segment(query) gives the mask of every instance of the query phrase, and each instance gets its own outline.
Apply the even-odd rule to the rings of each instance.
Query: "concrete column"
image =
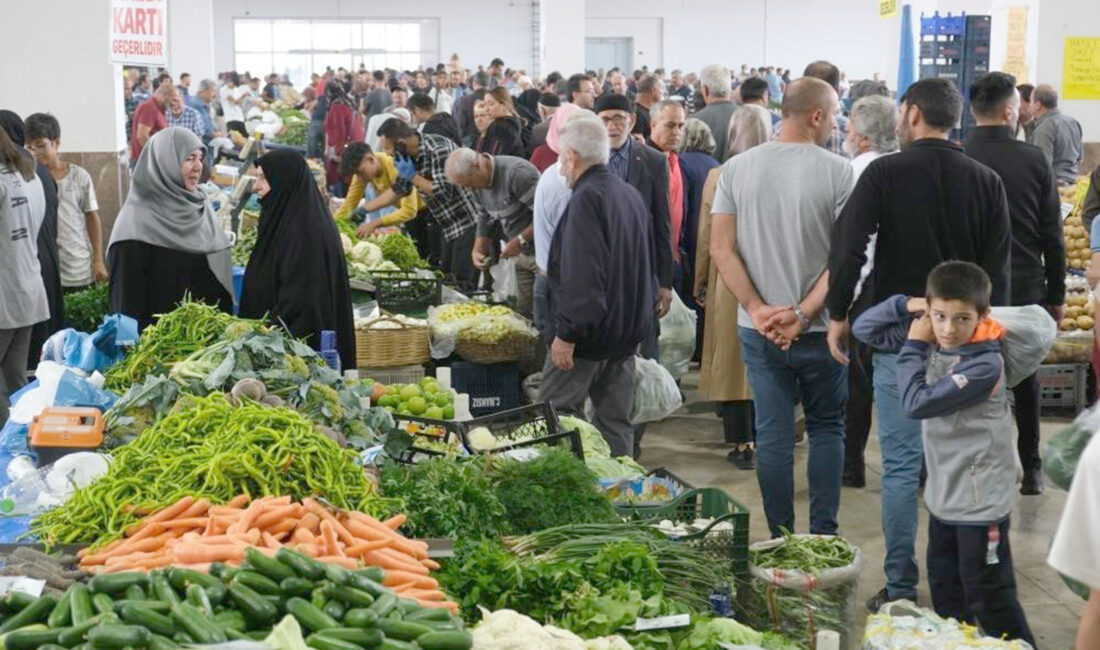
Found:
[[[129,180],[126,165],[119,155],[127,146],[121,67],[109,62],[110,0],[83,0],[66,4],[62,12],[53,2],[4,3],[4,22],[15,27],[6,31],[0,50],[0,76],[6,90],[0,108],[12,110],[24,118],[34,112],[49,112],[59,120],[61,131],[61,150],[64,158],[87,169],[93,179],[105,228],[108,233],[123,199]]]
[[[552,71],[558,71],[567,77],[571,74],[585,70],[585,46],[586,0],[541,0],[540,6],[542,31],[541,73],[544,77]]]
[[[204,78],[214,79],[216,72],[214,61],[214,21],[213,0],[168,0],[168,69],[178,83],[179,73],[188,72],[192,77],[192,90],[197,89],[198,82]]]

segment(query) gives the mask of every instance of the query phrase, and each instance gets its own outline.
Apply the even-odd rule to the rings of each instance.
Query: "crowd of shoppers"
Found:
[[[631,425],[635,357],[658,359],[660,323],[677,294],[698,313],[699,388],[721,417],[732,465],[757,474],[769,531],[794,530],[795,404],[802,404],[809,443],[810,533],[836,534],[842,485],[862,488],[873,407],[883,459],[882,528],[886,542],[885,585],[867,607],[917,595],[918,494],[925,470],[930,480],[924,498],[932,514],[928,570],[935,610],[1029,642],[1032,636],[1015,596],[1008,533],[1016,485],[1009,438],[996,438],[997,462],[981,468],[998,493],[969,511],[958,505],[960,463],[947,430],[966,413],[966,432],[989,424],[967,409],[982,407],[1008,414],[997,331],[987,312],[990,305],[1041,305],[1058,317],[1063,309],[1065,268],[1057,185],[1075,180],[1082,160],[1081,126],[1061,110],[1052,86],[1019,86],[1004,73],[988,73],[966,89],[977,124],[963,145],[952,141],[964,103],[954,82],[917,81],[896,101],[878,80],[848,81],[835,64],[813,61],[793,80],[789,68],[704,66],[697,75],[677,70],[599,71],[535,79],[496,60],[471,75],[456,62],[417,72],[327,70],[299,92],[283,77],[228,73],[216,80],[134,75],[125,84],[132,186],[104,249],[93,183],[85,170],[60,158],[61,126],[48,114],[31,115],[26,125],[0,113],[0,190],[25,201],[0,201],[4,223],[39,235],[7,241],[0,282],[23,298],[0,307],[0,393],[20,386],[36,324],[58,317],[52,294],[110,280],[111,306],[146,325],[186,294],[228,310],[232,302],[229,241],[198,185],[213,148],[228,131],[246,135],[248,114],[262,102],[284,101],[310,116],[306,154],[322,160],[338,199],[326,206],[301,155],[284,151],[267,154],[255,163],[262,224],[239,305],[244,315],[276,319],[314,345],[323,329],[335,330],[343,367],[355,366],[347,272],[332,219],[383,213],[358,225],[360,237],[383,227],[403,227],[461,290],[478,289],[480,275],[505,260],[516,277],[517,306],[546,336],[540,396],[562,410],[582,411],[587,399],[614,455],[640,455],[645,428]],[[1032,375],[1012,389],[1025,496],[1042,492],[1038,447],[1038,383]],[[1000,560],[994,581],[976,566],[991,548]],[[1086,204],[1086,220],[1100,210],[1100,199]]]

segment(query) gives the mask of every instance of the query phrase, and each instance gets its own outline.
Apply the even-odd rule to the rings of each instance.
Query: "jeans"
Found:
[[[1026,471],[1036,471],[1041,469],[1041,459],[1039,449],[1039,397],[1040,393],[1037,375],[1033,374],[1025,379],[1012,389],[1014,400],[1014,406],[1015,418],[1019,435],[1017,443],[1018,452],[1022,467]]]
[[[544,333],[549,315],[549,280],[548,276],[540,272],[536,272],[533,285],[533,318],[535,327],[540,333]]]
[[[516,257],[515,271],[517,286],[517,311],[522,315],[529,318],[533,316],[534,284],[537,268],[534,255],[523,253]]]
[[[1018,599],[1009,539],[1009,520],[993,526],[977,525],[949,525],[930,515],[927,565],[934,610],[938,615],[980,625],[985,634],[992,637],[1023,640],[1035,647],[1035,642]],[[995,561],[990,563],[990,549],[995,544]],[[994,532],[998,540],[989,539]]]
[[[756,440],[757,474],[770,531],[776,537],[781,535],[780,527],[795,531],[793,464],[794,460],[795,430],[794,411],[796,387],[800,392],[805,413],[809,447],[807,470],[810,498],[810,533],[831,535],[836,533],[844,454],[844,406],[847,395],[847,368],[831,358],[825,333],[817,332],[804,335],[785,352],[753,329],[740,327],[739,335],[753,393],[756,416]]]
[[[878,434],[881,448],[883,466],[882,487],[882,523],[886,545],[885,571],[888,595],[891,599],[916,599],[919,574],[915,552],[915,543],[918,525],[918,497],[920,476],[923,462],[923,451],[920,421],[906,417],[901,404],[896,376],[897,354],[875,352],[873,356],[874,395],[877,411]]]
[[[320,158],[323,154],[325,138],[324,127],[324,122],[317,120],[311,120],[307,132],[307,156],[313,158]]]

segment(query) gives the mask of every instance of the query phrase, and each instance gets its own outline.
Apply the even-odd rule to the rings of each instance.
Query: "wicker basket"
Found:
[[[362,367],[387,367],[423,364],[430,359],[429,336],[429,329],[427,325],[411,325],[402,322],[387,313],[370,324],[388,321],[397,324],[398,328],[383,328],[369,327],[356,330],[357,366]]]
[[[455,351],[461,358],[467,361],[480,364],[489,364],[522,361],[533,356],[538,338],[521,332],[512,332],[497,344],[487,344],[465,340],[460,335],[456,344]]]

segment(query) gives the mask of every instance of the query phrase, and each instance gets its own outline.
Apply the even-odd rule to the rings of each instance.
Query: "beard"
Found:
[[[842,143],[841,147],[844,153],[850,157],[854,158],[861,153],[858,147],[851,142],[851,140],[846,138]]]

